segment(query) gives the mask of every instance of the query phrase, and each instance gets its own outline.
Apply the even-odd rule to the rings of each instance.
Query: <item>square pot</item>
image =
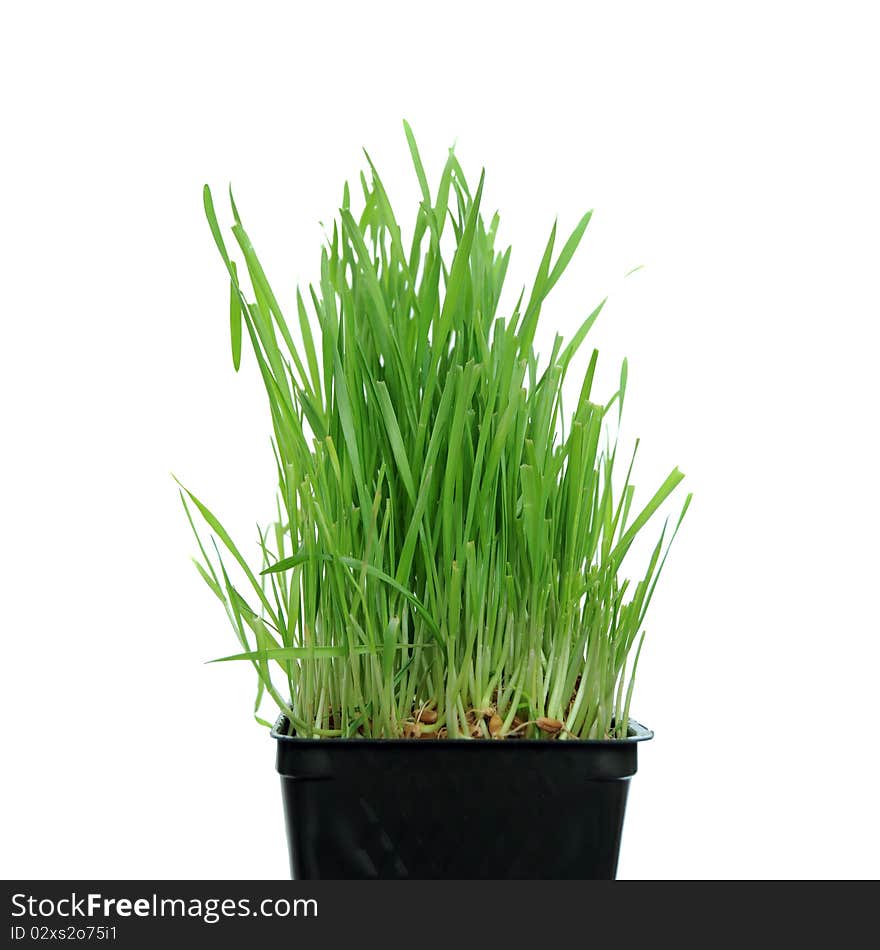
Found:
[[[287,720],[282,717],[271,734],[277,741],[277,769],[280,773],[292,877],[296,879],[613,879],[616,872],[629,780],[637,770],[637,743],[651,738],[654,733],[632,720],[626,740],[527,740],[308,739],[286,736]]]

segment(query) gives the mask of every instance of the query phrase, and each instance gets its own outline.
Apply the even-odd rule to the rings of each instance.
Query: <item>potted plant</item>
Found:
[[[279,707],[274,728],[294,877],[613,878],[629,779],[636,770],[636,744],[652,734],[629,717],[647,607],[690,496],[670,531],[665,525],[636,583],[623,577],[632,542],[684,478],[676,468],[644,504],[635,504],[632,457],[620,463],[615,434],[628,382],[625,360],[616,393],[601,398],[592,391],[598,352],[580,362],[579,351],[604,302],[594,308],[568,342],[559,337],[543,361],[532,346],[543,303],[571,261],[591,217],[586,213],[557,253],[555,224],[529,292],[505,308],[499,305],[511,249],[496,250],[499,218],[482,216],[483,176],[472,191],[452,150],[432,194],[410,127],[403,123],[422,197],[410,235],[404,235],[370,156],[358,210],[347,186],[313,286],[296,296],[296,326],[283,315],[229,192],[238,266],[224,241],[208,186],[203,190],[206,215],[229,278],[232,357],[238,371],[243,337],[248,338],[267,393],[278,482],[277,517],[259,536],[259,564],[247,560],[212,511],[187,490],[180,492],[201,553],[196,568],[224,607],[241,646],[224,660],[251,663],[257,677],[256,717],[265,698]],[[574,412],[563,414],[562,386],[578,366]],[[214,535],[209,547],[196,529],[196,513]]]

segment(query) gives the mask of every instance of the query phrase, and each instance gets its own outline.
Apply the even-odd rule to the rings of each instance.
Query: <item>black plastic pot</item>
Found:
[[[292,878],[297,879],[609,879],[615,878],[629,781],[637,768],[637,742],[651,738],[652,732],[632,720],[628,739],[599,741],[302,739],[287,736],[283,717],[271,733],[277,741],[277,768],[280,772]]]

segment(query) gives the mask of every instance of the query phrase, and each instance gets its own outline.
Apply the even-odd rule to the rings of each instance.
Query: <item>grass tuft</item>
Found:
[[[626,736],[645,616],[670,547],[691,499],[687,496],[672,530],[664,524],[645,571],[634,583],[622,575],[632,543],[683,480],[676,468],[642,507],[635,506],[631,460],[620,483],[616,434],[628,376],[624,360],[618,391],[602,401],[591,392],[598,352],[586,359],[577,406],[563,421],[562,387],[605,301],[592,310],[567,345],[558,337],[547,364],[540,366],[532,344],[544,302],[572,259],[591,219],[588,211],[558,251],[554,224],[533,284],[508,314],[498,309],[511,249],[497,250],[498,214],[487,223],[481,209],[484,177],[472,191],[452,150],[433,195],[410,126],[403,124],[422,198],[407,243],[376,169],[361,177],[363,205],[356,213],[348,185],[331,235],[321,253],[319,279],[296,299],[297,345],[231,197],[233,250],[224,241],[209,187],[204,188],[204,209],[230,283],[230,324],[233,366],[237,372],[248,340],[267,393],[278,482],[277,519],[259,534],[259,563],[251,565],[211,510],[185,488],[180,493],[198,543],[197,570],[224,607],[241,649],[222,660],[251,663],[257,677],[256,717],[265,698],[276,704],[300,736],[590,739]],[[194,514],[212,536],[206,546]]]

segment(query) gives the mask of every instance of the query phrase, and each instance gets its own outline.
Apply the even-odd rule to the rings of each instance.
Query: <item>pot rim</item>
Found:
[[[629,733],[625,738],[603,739],[580,739],[564,740],[560,743],[543,739],[517,739],[511,742],[467,739],[441,739],[425,741],[402,738],[359,738],[313,737],[305,738],[286,735],[283,731],[288,718],[281,714],[272,728],[270,736],[282,743],[301,747],[343,747],[364,749],[372,747],[441,748],[467,748],[484,749],[488,748],[501,749],[513,747],[542,748],[557,748],[560,744],[567,749],[583,747],[614,747],[627,746],[654,738],[654,731],[633,719],[629,719]]]

